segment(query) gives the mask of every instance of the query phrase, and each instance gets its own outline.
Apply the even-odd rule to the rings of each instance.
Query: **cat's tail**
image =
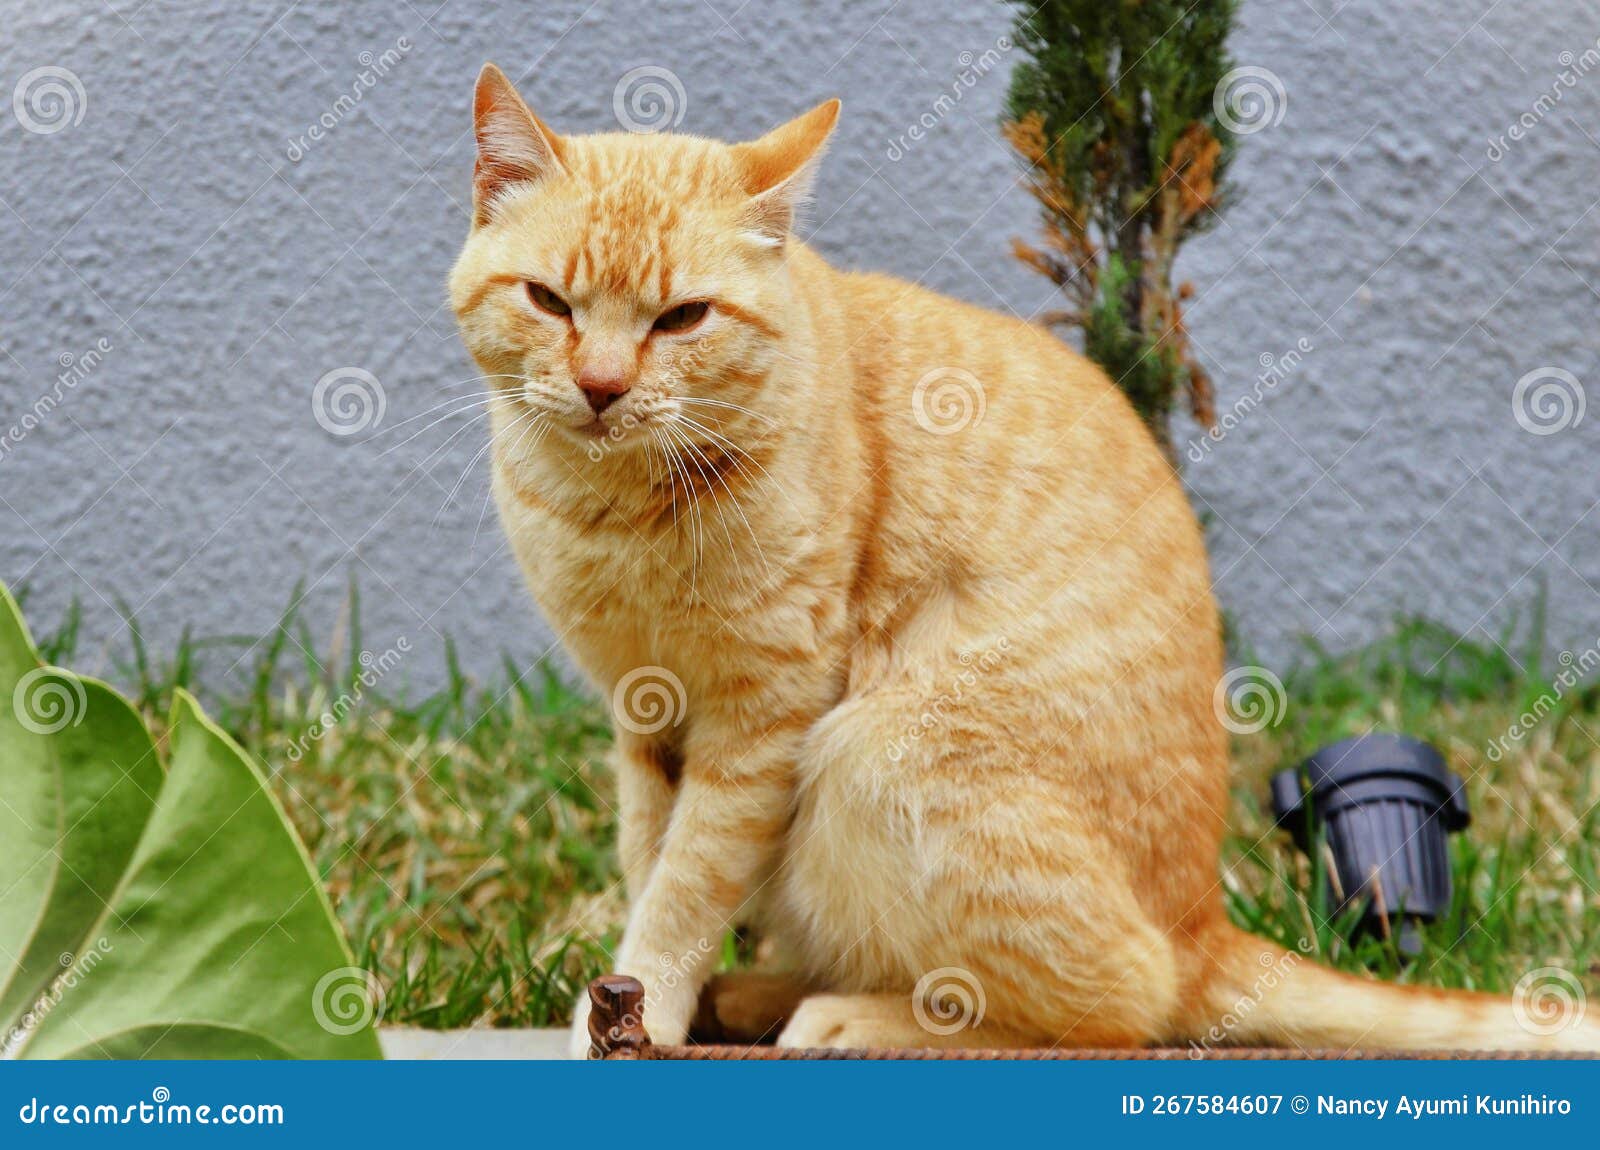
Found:
[[[1396,1050],[1455,1049],[1510,1051],[1600,1051],[1600,1002],[1587,1003],[1582,985],[1572,973],[1553,967],[1535,971],[1520,983],[1516,998],[1484,993],[1403,986],[1335,972],[1316,964],[1309,956],[1289,951],[1230,926],[1220,926],[1201,940],[1210,967],[1185,1036],[1196,1046],[1264,1046],[1343,1050],[1377,1049]]]

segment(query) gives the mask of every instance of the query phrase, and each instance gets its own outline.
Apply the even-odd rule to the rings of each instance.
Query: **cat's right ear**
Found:
[[[536,181],[561,170],[561,139],[531,112],[504,73],[491,62],[485,64],[478,78],[474,98],[474,129],[477,145],[473,190],[475,224],[487,223],[496,202],[511,185]]]

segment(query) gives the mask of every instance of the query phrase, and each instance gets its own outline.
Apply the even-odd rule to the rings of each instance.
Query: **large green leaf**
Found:
[[[0,585],[0,886],[0,1039],[7,1054],[30,1058],[242,1057],[358,1058],[379,1056],[364,976],[356,969],[310,861],[255,764],[182,692],[175,703],[168,739],[169,765],[164,771],[138,713],[105,684],[41,665],[13,600]]]
[[[41,666],[13,600],[0,585],[0,842],[6,845],[0,852],[0,1022],[9,1024],[30,1007],[71,962],[80,943],[111,897],[150,815],[164,776],[146,729],[135,711],[106,685]]]

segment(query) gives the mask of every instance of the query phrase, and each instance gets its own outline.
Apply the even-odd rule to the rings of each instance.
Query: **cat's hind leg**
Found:
[[[1145,796],[1121,785],[1148,766],[1105,751],[1060,746],[1048,699],[1006,680],[1008,664],[963,687],[963,695],[930,706],[928,689],[878,689],[845,701],[818,724],[798,761],[799,797],[782,874],[789,940],[820,984],[835,993],[803,1002],[779,1041],[786,1045],[1132,1048],[1158,1042],[1168,1033],[1184,975],[1171,937],[1153,920],[1146,902],[1172,875],[1138,870],[1127,839],[1152,805]],[[960,1013],[963,996],[973,1004],[965,1020]]]
[[[714,976],[703,991],[691,1033],[697,1041],[719,1043],[755,1043],[771,1039],[779,1033],[812,987],[798,975],[789,972],[735,971]]]

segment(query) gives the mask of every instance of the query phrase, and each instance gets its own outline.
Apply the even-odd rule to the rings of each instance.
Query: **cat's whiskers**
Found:
[[[522,412],[510,423],[492,433],[482,447],[476,452],[446,496],[434,518],[435,526],[439,517],[454,500],[457,493],[467,478],[474,470],[480,459],[502,439],[525,424],[536,425],[542,420],[543,413],[535,409],[527,409]]]
[[[529,446],[530,450],[535,449],[549,431],[551,423],[542,413],[535,410],[527,421],[527,426],[515,444],[505,454],[513,458],[521,452],[524,443],[531,434],[534,440]],[[488,507],[493,498],[494,489],[492,481],[487,487],[477,526],[474,532],[472,547],[476,548],[476,542],[486,516]],[[523,421],[521,417],[510,426],[514,427]]]
[[[681,430],[673,428],[674,437],[684,448],[705,482],[706,492],[717,509],[729,547],[729,556],[735,562],[736,572],[745,586],[764,586],[772,574],[772,567],[766,556],[758,535],[745,512],[737,493],[733,489],[723,472],[688,435]],[[750,537],[761,563],[763,578],[759,583],[750,579],[740,563],[740,553],[728,529],[722,498],[717,494],[715,486],[719,481]],[[739,471],[739,464],[733,455],[724,451],[732,470]],[[699,426],[688,420],[690,426]],[[700,427],[702,433],[710,430]]]
[[[488,409],[498,397],[488,396],[471,398],[463,397],[448,400],[402,422],[385,429],[373,436],[374,440],[382,438],[454,404],[458,405],[405,438],[385,449],[380,455],[380,459],[404,446],[434,427],[460,415]]]
[[[670,465],[668,447],[656,438],[656,433],[652,431],[651,442],[660,447],[663,459],[663,468],[667,476],[672,509],[674,531],[677,530],[679,519],[677,500],[676,476]]]
[[[688,476],[687,469],[675,451],[667,450],[663,444],[665,460],[674,473],[674,513],[675,535],[678,524],[678,516],[676,508],[676,479],[682,477],[684,484],[685,519],[690,553],[690,596],[692,600],[696,595],[697,577],[701,552],[699,522],[699,513],[692,495],[692,484]],[[673,442],[678,442],[678,435],[670,425],[663,425],[663,431]]]
[[[437,389],[442,391],[456,388],[486,384],[493,380],[504,379],[525,382],[526,376],[519,373],[490,373],[482,375],[444,382],[436,385]]]
[[[759,588],[765,588],[769,583],[773,573],[773,568],[766,555],[758,535],[751,523],[738,497],[729,484],[725,475],[713,467],[712,475],[714,479],[722,484],[737,515],[745,527],[760,563],[762,577],[754,584]],[[730,540],[730,553],[737,559],[738,553]],[[718,497],[713,496],[721,515],[722,500]],[[741,568],[740,575],[745,574]]]
[[[498,399],[503,398],[496,392],[492,391],[486,394],[459,395],[451,396],[400,422],[385,428],[372,436],[374,440],[388,436],[448,408],[453,408],[439,419],[435,420],[421,431],[425,431],[448,418],[476,409],[489,407]],[[522,376],[481,376],[441,385],[442,388],[481,384],[492,378],[505,378],[522,379]],[[410,441],[414,435],[401,442],[398,446]],[[391,447],[384,454],[395,448]]]
[[[742,579],[745,573],[739,562],[739,553],[728,527],[726,514],[715,488],[714,479],[717,475],[717,468],[698,446],[685,434],[680,434],[680,441],[689,454],[689,461],[700,475],[705,485],[705,494],[711,501],[715,509],[727,543],[729,557],[734,561],[735,573]],[[724,478],[722,485],[733,495]],[[753,529],[750,536],[755,539]],[[746,519],[747,530],[749,525]]]
[[[453,431],[436,447],[432,450],[418,463],[411,468],[412,473],[430,468],[436,459],[440,459],[458,442],[464,439],[478,424],[476,420],[470,420],[463,423]]]
[[[683,417],[675,421],[694,434],[688,437],[691,444],[712,468],[712,474],[721,478],[725,472],[740,476],[753,485],[758,485],[762,478],[771,479],[754,459],[735,444],[691,418]],[[714,449],[722,458],[722,463],[713,463],[706,448]],[[694,443],[696,437],[706,439],[706,443]]]
[[[747,407],[730,401],[690,396],[675,396],[675,400],[681,404],[724,408],[753,418],[775,428],[780,422],[776,419]]]
[[[746,449],[735,443],[720,431],[711,429],[692,417],[679,412],[677,416],[678,420],[711,440],[713,445],[730,457],[733,471],[744,474],[754,482],[754,478],[745,468],[746,463],[760,472],[761,476],[775,488],[798,518],[802,516],[801,510],[781,483]]]

